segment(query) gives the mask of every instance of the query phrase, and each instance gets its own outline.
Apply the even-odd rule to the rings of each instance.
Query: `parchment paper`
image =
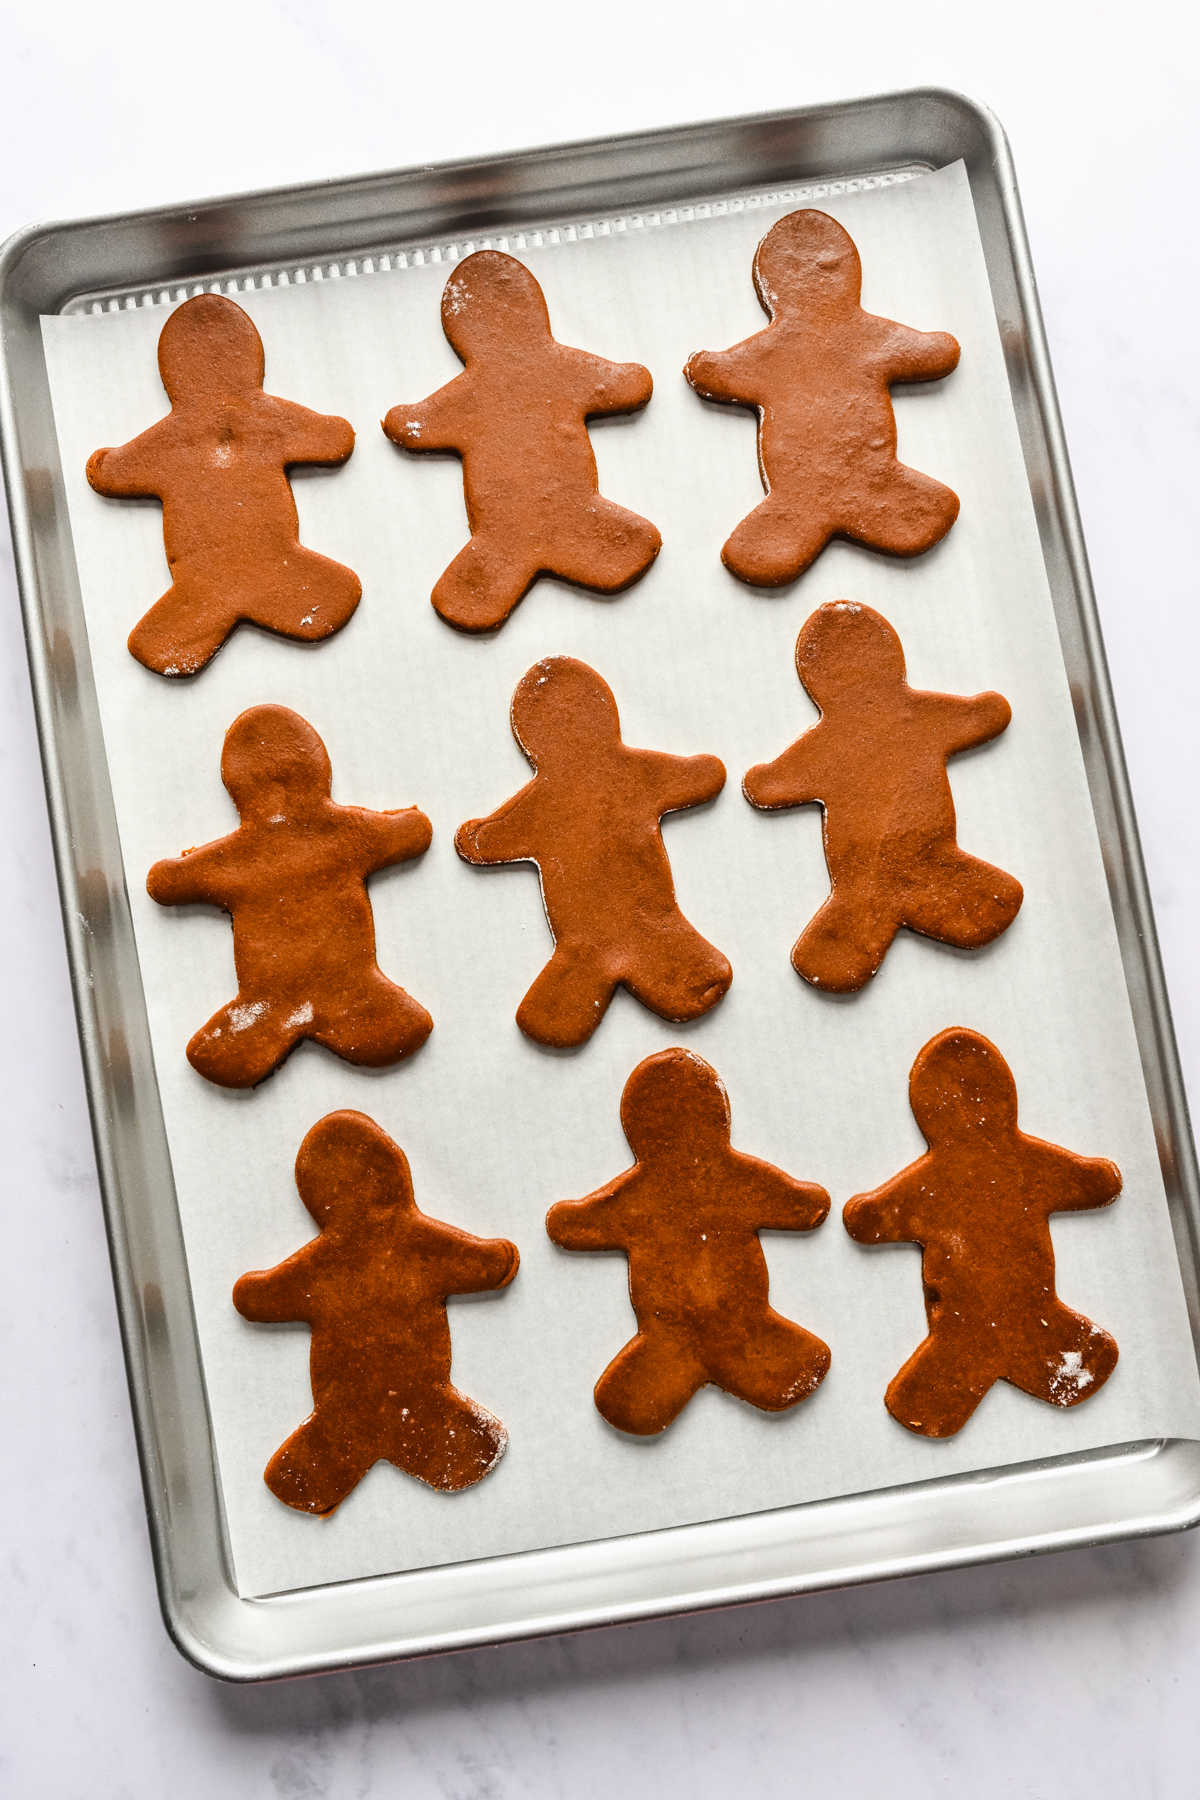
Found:
[[[433,581],[467,537],[458,461],[398,453],[376,423],[393,403],[421,398],[458,371],[437,314],[445,262],[238,294],[266,340],[268,390],[352,420],[360,436],[348,466],[295,478],[304,541],[359,571],[365,598],[345,631],[316,648],[242,628],[195,681],[167,682],[141,669],[124,648],[128,629],[167,585],[159,506],[105,501],[83,479],[89,451],[128,440],[167,410],[154,362],[164,306],[43,321],[71,518],[193,1290],[237,1581],[247,1595],[717,1517],[1150,1437],[1196,1434],[1200,1390],[1098,845],[968,187],[957,166],[873,191],[817,195],[859,243],[868,309],[961,340],[962,364],[948,381],[895,394],[902,458],[958,490],[962,515],[940,547],[908,564],[837,544],[789,591],[756,593],[729,577],[718,560],[723,537],[760,496],[752,415],[701,403],[679,374],[693,348],[723,348],[764,325],[749,273],[757,239],[796,199],[549,241],[506,239],[542,281],[560,340],[652,368],[657,392],[644,415],[593,428],[604,493],[655,520],[666,546],[646,579],[609,601],[543,579],[496,637],[471,640],[442,624],[427,601]],[[421,1207],[477,1233],[512,1236],[523,1257],[506,1293],[451,1304],[455,1382],[505,1419],[511,1447],[489,1479],[456,1497],[438,1494],[380,1463],[329,1521],[289,1512],[262,1484],[265,1461],[310,1409],[307,1329],[246,1324],[228,1297],[240,1272],[275,1265],[312,1233],[291,1178],[296,1148],[314,1121],[340,1106],[368,1111],[407,1149]],[[841,1229],[839,1208],[922,1151],[905,1091],[912,1057],[933,1033],[956,1023],[985,1031],[1015,1069],[1025,1130],[1121,1165],[1125,1190],[1113,1209],[1054,1220],[1060,1295],[1116,1334],[1122,1360],[1096,1399],[1062,1414],[1000,1383],[954,1441],[911,1437],[884,1412],[883,1388],[926,1331],[916,1247],[860,1248]],[[237,823],[217,772],[224,731],[241,709],[267,700],[297,708],[326,739],[337,800],[380,808],[419,803],[436,827],[427,858],[371,882],[381,965],[434,1013],[434,1036],[410,1063],[373,1075],[306,1044],[257,1092],[219,1091],[191,1071],[185,1041],[235,989],[228,919],[201,908],[161,910],[144,893],[148,865]],[[835,1212],[815,1235],[765,1235],[773,1304],[832,1345],[833,1370],[814,1397],[788,1414],[767,1417],[710,1387],[660,1440],[635,1442],[610,1429],[592,1407],[592,1383],[633,1330],[623,1257],[561,1253],[544,1236],[545,1209],[600,1185],[630,1162],[617,1117],[623,1079],[644,1055],[681,1041],[714,1063],[731,1093],[735,1145],[830,1189]],[[1002,739],[951,764],[961,844],[1020,876],[1027,896],[1015,925],[985,952],[964,955],[902,932],[875,981],[853,999],[822,997],[792,974],[789,947],[826,892],[818,809],[759,814],[738,793],[743,771],[785,748],[816,716],[792,668],[794,636],[814,607],[837,596],[872,603],[899,629],[914,685],[961,694],[1000,689],[1014,715]],[[491,810],[529,776],[506,722],[511,689],[532,661],[556,652],[581,656],[612,683],[630,744],[723,757],[729,784],[714,806],[668,819],[664,831],[684,912],[731,958],[736,979],[724,1003],[691,1029],[665,1024],[621,992],[591,1043],[573,1055],[546,1053],[519,1034],[512,1013],[552,948],[533,868],[476,871],[453,852],[457,824]]]

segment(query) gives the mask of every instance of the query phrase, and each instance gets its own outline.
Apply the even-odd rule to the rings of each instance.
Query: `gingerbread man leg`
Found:
[[[332,1396],[319,1403],[310,1417],[278,1449],[266,1467],[265,1480],[272,1492],[284,1503],[299,1510],[320,1514],[329,1513],[349,1494],[383,1452],[357,1442],[346,1432],[346,1414]]]
[[[286,559],[281,558],[269,574],[257,574],[253,587],[241,595],[240,616],[266,629],[303,641],[319,641],[341,628],[355,611],[362,593],[359,577],[348,567],[303,546],[289,547]]]
[[[456,1492],[482,1479],[501,1458],[507,1447],[507,1434],[501,1422],[481,1406],[451,1387],[411,1396],[380,1453],[405,1472],[441,1492]]]
[[[853,527],[849,535],[871,548],[898,556],[912,556],[926,551],[943,538],[954,523],[959,511],[959,497],[949,488],[918,471],[897,462],[883,472],[855,500]]]
[[[604,593],[616,593],[634,583],[657,556],[662,540],[657,528],[642,516],[597,496],[573,519],[569,530],[548,549],[545,565],[549,572],[571,582]]]
[[[641,1332],[621,1349],[597,1382],[594,1395],[596,1405],[603,1417],[616,1428],[637,1436],[651,1436],[665,1429],[709,1378],[706,1370],[687,1340],[663,1330],[655,1333]]]
[[[147,668],[159,674],[173,676],[195,674],[210,661],[239,622],[238,610],[225,598],[215,604],[210,586],[200,581],[193,583],[180,571],[172,587],[148,610],[130,634],[127,645],[132,655]]]
[[[476,533],[447,567],[435,585],[431,597],[434,608],[446,622],[464,631],[492,630],[504,622],[535,580],[541,567],[537,554],[515,534],[506,538],[503,533]]]
[[[1000,1369],[981,1362],[973,1330],[957,1332],[942,1326],[933,1330],[891,1382],[884,1397],[887,1410],[899,1423],[918,1434],[939,1439],[951,1436],[963,1427],[999,1376]]]
[[[587,1041],[605,1014],[617,982],[604,974],[586,948],[561,942],[522,1000],[515,1016],[521,1030],[536,1041],[559,1048],[572,1048]]]
[[[1118,1345],[1109,1334],[1089,1320],[1056,1301],[1045,1310],[1045,1321],[1033,1342],[1027,1335],[1015,1346],[1004,1372],[1006,1378],[1021,1390],[1060,1408],[1072,1406],[1094,1395],[1112,1373],[1118,1359]]]
[[[194,1034],[187,1047],[188,1060],[201,1075],[218,1085],[239,1088],[255,1086],[274,1071],[305,1032],[305,1021],[297,1016],[297,1009],[241,993],[236,999],[221,1009]]]
[[[863,987],[878,969],[901,923],[892,901],[868,886],[853,886],[844,881],[836,883],[832,893],[794,945],[791,960],[796,972],[813,985],[834,992],[853,992]]]
[[[833,528],[818,496],[784,499],[779,493],[771,493],[733,530],[722,550],[722,560],[732,573],[751,585],[768,587],[784,585],[799,576],[817,557],[829,541]]]
[[[681,1023],[700,1017],[719,1001],[732,983],[732,968],[724,955],[700,935],[679,913],[640,933],[636,958],[624,975],[625,984],[638,1000],[664,1018]]]
[[[353,995],[339,996],[332,1018],[323,1018],[321,1008],[309,1009],[310,1027],[304,1033],[346,1060],[361,1066],[374,1067],[391,1064],[413,1053],[428,1037],[434,1024],[429,1012],[406,992],[376,969]]]
[[[977,948],[994,940],[1012,923],[1023,899],[1022,885],[1009,874],[951,845],[937,847],[914,871],[911,891],[904,904],[904,920],[912,929],[961,948]]]
[[[827,1344],[802,1327],[769,1309],[766,1317],[748,1331],[742,1343],[721,1349],[707,1358],[709,1378],[727,1392],[762,1410],[780,1411],[790,1407],[815,1390],[829,1369],[832,1355]]]

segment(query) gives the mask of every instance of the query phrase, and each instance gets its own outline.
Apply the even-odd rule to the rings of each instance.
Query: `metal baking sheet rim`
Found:
[[[1008,144],[997,121],[980,105],[949,90],[921,89],[842,103],[25,230],[0,251],[0,438],[67,946],[160,1599],[167,1628],[181,1652],[204,1671],[232,1680],[254,1680],[376,1662],[1183,1529],[1200,1522],[1200,1443],[1170,1439],[637,1535],[243,1600],[232,1585],[182,1240],[174,1207],[160,1204],[171,1178],[105,761],[103,756],[37,320],[85,294],[357,253],[509,220],[551,220],[592,208],[645,206],[767,182],[844,177],[964,159],[971,183],[1076,712],[1195,1339],[1200,1344],[1200,1184],[1136,827]]]

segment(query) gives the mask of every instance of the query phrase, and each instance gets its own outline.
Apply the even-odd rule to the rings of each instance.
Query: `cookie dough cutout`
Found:
[[[699,1389],[710,1383],[764,1411],[781,1412],[814,1392],[830,1367],[831,1351],[822,1340],[770,1308],[768,1273],[758,1233],[762,1230],[809,1231],[823,1223],[831,1205],[826,1191],[732,1148],[729,1097],[714,1068],[683,1048],[671,1048],[645,1059],[630,1075],[622,1095],[621,1122],[635,1159],[633,1167],[585,1199],[558,1203],[547,1213],[547,1234],[564,1250],[625,1251],[629,1262],[629,1291],[639,1330],[603,1372],[594,1390],[596,1408],[611,1425],[633,1435],[650,1436],[665,1430]]]
[[[323,1117],[306,1135],[296,1160],[295,1177],[301,1199],[318,1226],[318,1235],[278,1267],[242,1276],[233,1289],[233,1303],[245,1319],[260,1323],[305,1322],[311,1329],[312,1413],[273,1455],[265,1471],[266,1484],[279,1500],[301,1512],[332,1513],[376,1462],[386,1460],[440,1492],[457,1492],[482,1480],[503,1457],[508,1437],[502,1422],[451,1383],[451,1338],[446,1305],[449,1296],[504,1288],[518,1271],[519,1251],[507,1240],[478,1238],[422,1213],[416,1204],[406,1155],[372,1119],[353,1110]]]
[[[466,369],[425,401],[391,408],[382,425],[391,441],[411,451],[453,452],[461,457],[470,540],[435,584],[431,601],[442,619],[464,631],[481,632],[500,626],[542,573],[608,595],[626,588],[643,575],[662,547],[660,533],[649,521],[601,496],[587,420],[638,411],[652,398],[652,376],[639,364],[618,364],[556,342],[551,333],[545,299],[537,280],[521,262],[497,250],[481,250],[464,259],[445,284],[441,312],[445,335]]]
[[[861,310],[861,264],[854,241],[837,221],[817,210],[801,210],[778,221],[760,242],[752,265],[756,292],[771,324],[726,352],[696,352],[683,371],[692,388],[704,399],[753,408],[759,415],[758,455],[765,500],[736,527],[722,549],[722,560],[735,576],[754,586],[775,587],[796,579],[835,535],[905,558],[926,551],[948,532],[959,511],[959,499],[949,488],[900,462],[890,385],[944,378],[959,362],[959,344],[947,332],[920,332]]]
[[[522,1031],[541,1044],[563,1049],[583,1044],[598,1026],[618,985],[673,1024],[694,1020],[717,1004],[733,980],[728,960],[696,931],[679,909],[659,822],[663,814],[711,801],[725,784],[725,767],[714,755],[684,757],[626,746],[613,693],[594,669],[572,657],[544,659],[525,673],[514,694],[510,716],[513,734],[535,771],[534,779],[487,818],[468,822],[456,833],[456,849],[470,863],[490,865],[532,860],[539,868],[545,911],[557,948],[521,1002],[515,1018]]]
[[[433,1027],[428,1011],[382,973],[376,963],[373,912],[364,882],[377,870],[421,856],[432,840],[430,821],[415,807],[379,813],[331,801],[332,768],[324,744],[309,722],[285,707],[265,704],[245,711],[232,723],[225,739],[220,772],[242,821],[230,836],[153,865],[146,886],[161,905],[205,903],[231,913],[238,995],[198,1030],[187,1046],[188,1061],[205,1078],[223,1087],[252,1088],[272,1073],[301,1039],[311,1038],[351,1063],[375,1067],[397,1062],[419,1048]]]
[[[1024,894],[1016,878],[958,848],[946,759],[1000,735],[1011,721],[1010,704],[996,692],[965,698],[915,690],[907,684],[903,648],[891,624],[870,607],[840,600],[820,607],[801,628],[796,645],[796,673],[823,716],[777,760],[751,768],[742,784],[747,800],[762,810],[820,803],[824,810],[824,849],[831,882],[830,896],[793,947],[792,965],[808,983],[834,993],[854,992],[874,976],[900,927],[961,949],[976,949],[994,940],[1013,922]]]
[[[158,364],[172,411],[123,447],[96,450],[87,464],[87,480],[98,493],[115,498],[156,498],[162,502],[164,543],[173,585],[140,620],[128,639],[130,652],[147,668],[165,676],[190,676],[203,669],[242,620],[302,642],[324,639],[344,626],[358,604],[362,587],[354,571],[300,544],[297,512],[286,470],[300,464],[341,465],[352,453],[355,433],[345,419],[322,415],[264,392],[263,343],[252,320],[235,302],[218,294],[200,294],[171,313],[159,337]]]
[[[843,1217],[849,1235],[862,1244],[914,1242],[922,1247],[928,1336],[887,1387],[885,1403],[891,1415],[913,1433],[940,1440],[960,1431],[995,1381],[1004,1380],[1051,1406],[1071,1407],[1090,1399],[1105,1384],[1118,1359],[1118,1345],[1107,1332],[1057,1299],[1049,1215],[1057,1212],[1109,1206],[1122,1188],[1121,1172],[1110,1160],[1090,1159],[1026,1135],[1017,1128],[1017,1089],[1010,1069],[996,1046],[974,1031],[958,1028],[945,1031],[924,1046],[911,1069],[909,1104],[929,1148],[922,1157],[878,1189],[848,1201]]]

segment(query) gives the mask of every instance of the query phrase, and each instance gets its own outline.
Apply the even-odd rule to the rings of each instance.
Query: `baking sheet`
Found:
[[[612,229],[502,239],[542,280],[558,338],[653,370],[657,393],[645,415],[593,428],[603,491],[658,523],[665,548],[646,579],[611,601],[542,580],[495,639],[465,639],[435,618],[427,593],[466,535],[458,462],[397,453],[375,425],[392,403],[419,399],[459,370],[437,318],[446,262],[238,294],[267,341],[267,389],[354,421],[359,445],[346,469],[296,478],[304,541],[358,569],[365,599],[345,632],[316,648],[285,644],[243,627],[196,682],[169,685],[140,668],[124,649],[128,628],[167,584],[158,505],[103,502],[82,478],[92,448],[129,439],[166,409],[154,362],[161,306],[43,321],[82,589],[194,1295],[236,1579],[246,1595],[710,1518],[1150,1437],[1197,1435],[1200,1390],[1094,826],[968,187],[958,167],[863,192],[810,193],[853,233],[864,259],[864,306],[915,326],[954,331],[964,358],[948,382],[896,393],[901,457],[957,489],[963,513],[943,545],[908,565],[835,544],[791,590],[763,595],[734,582],[717,560],[723,536],[759,498],[752,416],[702,404],[677,373],[692,348],[723,348],[764,323],[749,281],[752,250],[770,222],[804,198],[685,211]],[[463,1495],[438,1495],[380,1464],[329,1521],[288,1513],[261,1484],[266,1458],[308,1411],[307,1330],[250,1326],[228,1300],[236,1275],[280,1261],[312,1231],[290,1176],[298,1143],[315,1119],[341,1105],[367,1110],[407,1149],[421,1207],[473,1231],[515,1238],[523,1268],[506,1293],[451,1304],[455,1382],[506,1420],[511,1447],[495,1474]],[[907,1104],[907,1068],[928,1036],[953,1023],[991,1035],[1015,1069],[1026,1130],[1121,1164],[1126,1189],[1112,1211],[1054,1220],[1061,1295],[1115,1333],[1123,1357],[1105,1390],[1067,1415],[999,1385],[955,1441],[912,1439],[882,1409],[882,1388],[925,1331],[917,1249],[863,1250],[843,1234],[836,1209],[921,1151]],[[182,1057],[188,1035],[235,991],[228,921],[202,909],[159,910],[143,891],[148,865],[237,822],[217,775],[222,737],[239,710],[268,699],[296,707],[326,738],[338,800],[380,807],[419,803],[436,828],[427,857],[372,881],[381,966],[431,1009],[437,1029],[415,1060],[380,1074],[352,1069],[309,1044],[251,1096],[209,1088]],[[632,1331],[623,1257],[566,1255],[544,1238],[545,1208],[606,1181],[630,1160],[616,1114],[624,1077],[645,1054],[680,1041],[715,1063],[732,1095],[735,1144],[831,1190],[836,1212],[816,1235],[766,1235],[773,1304],[830,1342],[834,1367],[816,1396],[790,1414],[768,1417],[706,1389],[662,1439],[640,1443],[611,1431],[590,1404],[593,1380]],[[791,665],[795,632],[817,604],[843,596],[874,604],[901,632],[914,685],[963,693],[1000,688],[1015,714],[1003,738],[951,766],[963,846],[1019,875],[1027,900],[999,942],[970,957],[902,933],[875,982],[850,1001],[814,994],[789,969],[789,946],[826,891],[817,809],[759,815],[737,793],[744,769],[777,753],[815,717]],[[529,774],[506,726],[511,688],[533,660],[562,652],[592,662],[614,687],[629,743],[723,756],[730,782],[715,806],[667,820],[665,832],[684,911],[733,961],[731,994],[697,1026],[670,1027],[621,993],[589,1046],[563,1057],[525,1041],[511,1014],[551,949],[533,869],[472,870],[453,853],[453,829],[507,797]]]

